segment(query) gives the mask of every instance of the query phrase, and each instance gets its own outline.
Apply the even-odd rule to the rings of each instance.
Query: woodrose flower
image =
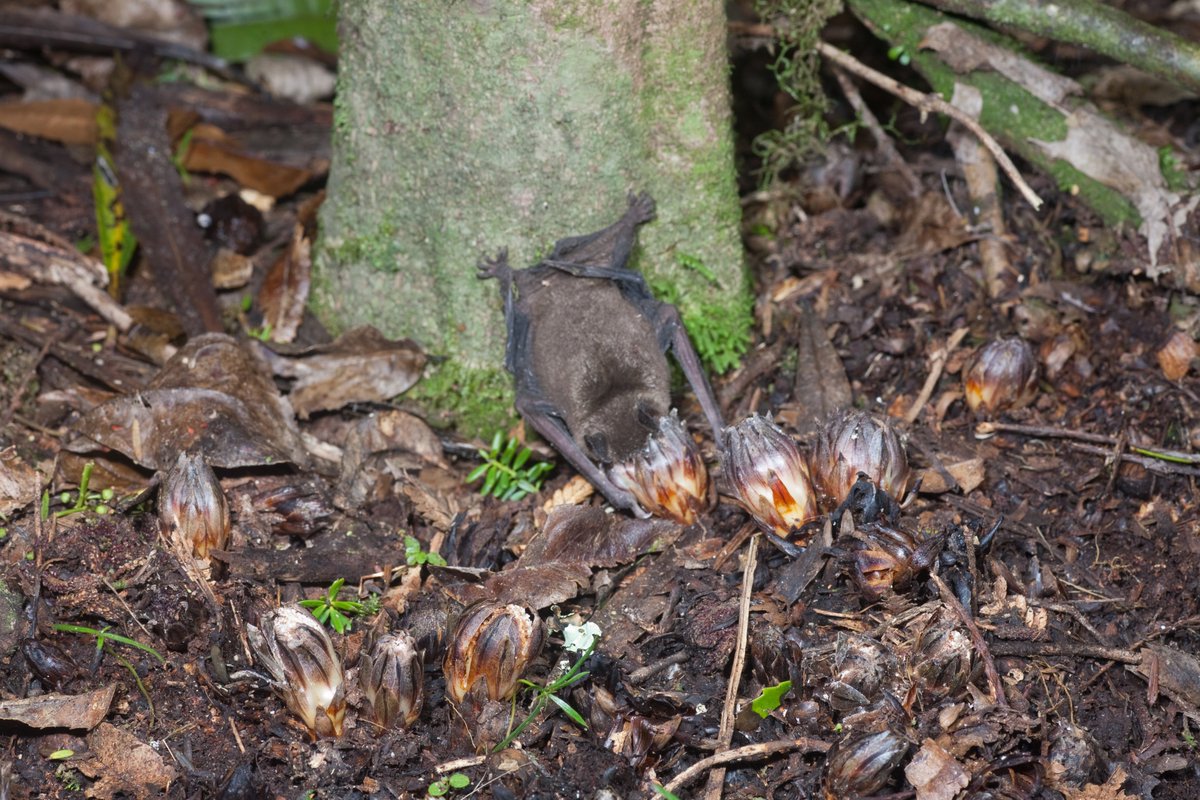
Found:
[[[249,640],[262,665],[271,675],[273,688],[284,700],[290,710],[304,722],[314,737],[341,736],[346,707],[343,669],[332,642],[324,627],[306,610],[296,604],[269,611],[260,618],[259,626],[247,625]]]
[[[723,468],[734,498],[763,528],[783,536],[817,516],[816,502],[808,468],[803,457],[793,439],[767,418],[755,414],[727,430],[722,457]]]
[[[687,433],[673,409],[670,414],[660,417],[656,431],[651,433],[642,449],[627,460],[614,464],[609,470],[609,476],[615,485],[632,493],[642,508],[652,515],[666,517],[685,525],[694,524],[699,514],[709,506],[709,479],[706,467],[694,441]]]

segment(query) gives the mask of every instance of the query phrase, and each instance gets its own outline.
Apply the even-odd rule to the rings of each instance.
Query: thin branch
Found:
[[[939,575],[930,573],[930,577],[937,589],[941,599],[952,611],[967,630],[973,644],[981,660],[997,706],[1004,707],[1008,705],[1003,686],[987,643],[984,639],[978,627],[947,585]]]
[[[679,774],[664,787],[669,792],[676,793],[710,768],[716,768],[733,762],[748,761],[795,750],[824,753],[830,749],[831,745],[820,740],[803,737],[792,740],[781,740],[749,745],[722,752],[701,760]]]
[[[757,565],[757,552],[760,535],[756,533],[751,537],[746,556],[739,613],[739,623],[737,643],[734,654],[717,740],[722,748],[727,748],[732,738],[740,680],[745,663],[752,589]],[[705,793],[706,800],[720,800],[724,782],[725,768],[718,766],[710,774]]]
[[[914,90],[871,68],[826,42],[818,40],[817,49],[821,55],[845,69],[867,80],[924,112],[943,114],[959,122],[978,138],[991,153],[1021,194],[1034,209],[1039,209],[1043,202],[1022,177],[1009,157],[990,134],[973,118],[935,94],[927,94]]]
[[[950,354],[958,346],[969,331],[968,327],[962,327],[952,333],[943,347],[938,349],[932,354],[930,372],[920,392],[903,419],[910,424],[914,422],[930,398],[943,371]]]
[[[878,120],[863,99],[857,88],[841,68],[833,68],[833,73],[843,94],[861,121],[868,129],[876,141],[877,148],[904,179],[908,186],[910,197],[917,197],[921,190],[921,183],[910,166],[900,154],[891,138],[886,134]]]

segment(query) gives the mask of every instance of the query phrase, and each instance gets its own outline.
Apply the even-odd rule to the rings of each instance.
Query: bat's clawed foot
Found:
[[[648,192],[642,192],[639,194],[630,193],[628,197],[629,207],[634,215],[634,222],[640,224],[654,219],[656,212],[656,207],[655,202]]]
[[[495,257],[491,258],[485,257],[481,258],[477,265],[477,279],[484,279],[497,278],[502,279],[511,276],[512,271],[508,261],[508,251],[505,247],[499,251]]]

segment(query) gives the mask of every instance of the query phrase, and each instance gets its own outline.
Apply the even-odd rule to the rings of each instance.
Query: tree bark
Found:
[[[510,380],[502,371],[505,334],[497,286],[474,277],[477,259],[507,246],[513,265],[530,266],[561,237],[591,232],[616,220],[625,209],[627,192],[648,190],[658,203],[658,220],[642,229],[637,264],[657,293],[678,304],[698,349],[711,367],[728,368],[746,346],[751,315],[739,234],[740,212],[734,179],[724,12],[720,0],[622,0],[601,4],[585,0],[360,0],[340,4],[341,51],[332,166],[315,266],[313,307],[333,331],[368,322],[389,335],[411,336],[444,361],[424,383],[424,395],[475,430],[509,412]]]

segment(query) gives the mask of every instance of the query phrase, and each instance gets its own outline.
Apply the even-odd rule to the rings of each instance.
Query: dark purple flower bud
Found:
[[[360,670],[361,687],[369,707],[377,724],[386,729],[396,723],[406,727],[412,725],[420,716],[423,699],[423,669],[422,660],[411,635],[403,631],[397,631],[383,636],[376,641],[369,654],[364,656]]]
[[[822,427],[810,464],[812,478],[827,510],[832,511],[848,496],[860,473],[864,474],[879,488],[895,499],[902,499],[907,488],[910,472],[904,447],[890,422],[860,411],[847,411],[834,416]]]
[[[483,601],[467,608],[454,627],[443,662],[447,695],[457,705],[481,682],[485,684],[486,696],[493,701],[511,699],[519,679],[540,651],[544,638],[543,626],[537,615],[517,604],[501,605]]]
[[[168,538],[183,553],[207,563],[211,551],[223,549],[227,546],[230,535],[230,515],[227,501],[215,474],[201,455],[183,452],[165,477],[160,491],[159,508],[161,524]]]

